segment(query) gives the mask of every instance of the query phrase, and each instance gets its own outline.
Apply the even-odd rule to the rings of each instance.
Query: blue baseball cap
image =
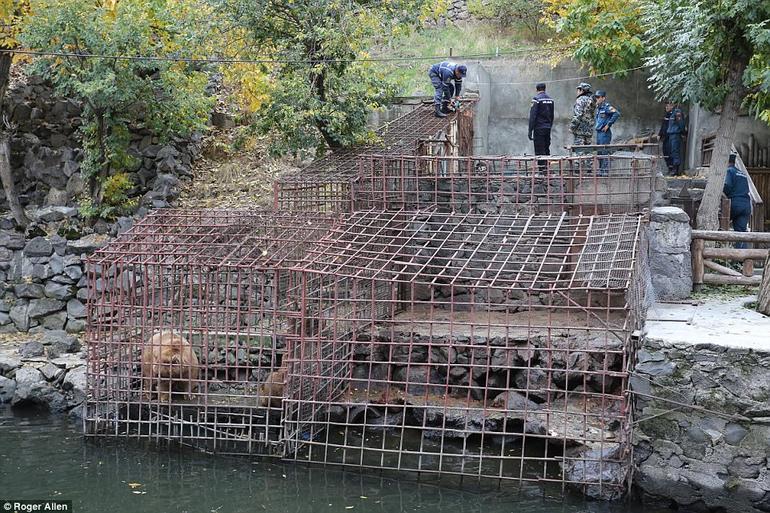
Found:
[[[467,67],[464,65],[458,65],[456,69],[457,70],[459,71],[462,77],[465,77],[467,73]]]

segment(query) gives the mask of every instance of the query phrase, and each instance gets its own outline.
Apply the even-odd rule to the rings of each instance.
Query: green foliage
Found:
[[[659,0],[647,2],[644,14],[644,22],[647,29],[645,38],[649,49],[649,56],[646,61],[652,72],[651,83],[658,94],[684,101],[696,102],[711,110],[721,106],[727,93],[732,86],[726,80],[730,63],[742,63],[749,66],[744,74],[744,84],[753,88],[752,96],[746,97],[755,108],[764,101],[766,106],[768,90],[767,75],[768,50],[767,39],[767,20],[770,16],[770,5],[764,0],[739,0],[735,2],[724,2],[716,0]],[[688,22],[679,25],[677,31],[671,32],[669,19],[682,19]]]
[[[180,30],[181,20],[175,18],[174,0],[124,0],[109,2],[95,2],[91,0],[32,0],[31,5],[34,15],[27,18],[20,39],[27,47],[46,52],[76,54],[65,57],[56,56],[39,58],[32,62],[33,71],[51,80],[59,94],[80,99],[84,104],[82,132],[85,157],[81,167],[84,177],[88,180],[93,208],[98,211],[102,201],[107,201],[103,188],[110,184],[110,175],[132,168],[134,161],[126,152],[129,140],[129,128],[153,130],[164,142],[172,134],[184,135],[205,127],[211,102],[205,95],[206,75],[188,65],[171,61],[111,58],[79,58],[77,54],[89,54],[119,56],[180,56],[188,38]],[[117,208],[117,203],[106,205]]]
[[[537,37],[543,25],[543,17],[545,6],[542,0],[468,0],[468,6],[469,12],[478,18],[484,18],[494,21],[503,27],[522,27],[528,30],[532,36]]]
[[[745,82],[748,88],[747,101],[750,112],[756,117],[770,124],[770,19],[759,23],[751,24],[747,27],[747,37],[754,46],[754,53],[751,58],[745,74]]]
[[[644,45],[642,41],[643,28],[640,17],[643,0],[545,0],[547,21],[556,31],[555,42],[565,46],[565,54],[589,66],[592,73],[618,72],[623,76],[625,70],[639,66],[644,55]],[[667,33],[671,33],[674,27],[668,17],[669,27]]]
[[[280,135],[273,146],[276,151],[297,150],[309,147],[337,147],[355,143],[368,136],[366,121],[369,110],[384,107],[397,89],[382,68],[359,60],[367,55],[365,50],[385,34],[399,33],[420,17],[423,0],[388,0],[375,2],[355,0],[208,0],[216,11],[226,13],[233,30],[247,30],[252,46],[271,49],[271,55],[286,62],[276,63],[272,69],[272,91],[257,113],[258,125],[264,132],[271,131]]]
[[[99,204],[95,204],[90,197],[82,198],[80,202],[80,215],[86,219],[93,219],[102,218],[111,221],[122,215],[130,214],[138,205],[138,199],[129,196],[129,191],[135,186],[126,172],[120,172],[107,177],[102,184],[103,198]]]

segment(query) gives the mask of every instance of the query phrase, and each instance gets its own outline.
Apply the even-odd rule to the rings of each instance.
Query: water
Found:
[[[80,434],[79,425],[60,417],[30,414],[15,414],[0,407],[0,499],[53,499],[72,500],[74,512],[231,513],[245,512],[340,513],[371,512],[538,513],[655,513],[650,509],[636,505],[587,502],[572,494],[562,501],[559,487],[552,488],[504,483],[502,487],[481,489],[475,481],[467,482],[461,487],[417,482],[414,476],[384,477],[378,475],[278,462],[262,458],[231,458],[212,456],[187,450],[163,449],[150,443],[85,440]]]

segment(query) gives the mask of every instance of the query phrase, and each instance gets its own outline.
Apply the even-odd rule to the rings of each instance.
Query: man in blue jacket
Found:
[[[446,117],[448,111],[447,106],[449,102],[453,97],[459,99],[462,86],[462,79],[467,75],[467,66],[455,63],[449,61],[445,61],[431,66],[428,73],[432,84],[435,90],[434,99],[435,115],[438,117]]]
[[[529,117],[528,138],[534,142],[534,149],[535,155],[550,155],[551,130],[554,118],[554,101],[546,92],[546,87],[545,83],[538,83],[536,86],[537,95],[533,97]]]
[[[606,100],[606,92],[602,90],[597,90],[595,95],[597,107],[595,129],[597,136],[596,141],[597,145],[607,145],[611,143],[612,137],[611,127],[617,120],[620,116],[620,112]],[[606,176],[608,171],[609,159],[601,156],[610,154],[607,150],[598,150],[600,168],[599,175]]]
[[[731,200],[730,218],[735,231],[742,232],[746,232],[751,215],[751,202],[749,192],[748,176],[742,171],[735,166],[736,160],[736,154],[732,153],[729,157],[729,166],[726,173],[723,189],[724,194]],[[735,248],[742,249],[747,247],[747,243],[743,242],[739,242],[735,244]]]

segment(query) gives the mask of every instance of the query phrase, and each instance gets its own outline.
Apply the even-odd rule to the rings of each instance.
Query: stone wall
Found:
[[[637,396],[637,426],[635,433],[636,484],[649,499],[698,511],[770,511],[770,469],[767,464],[770,453],[770,351],[720,346],[709,344],[666,342],[660,339],[648,339],[639,354],[632,386]]]
[[[59,235],[47,235],[41,230],[37,236],[26,238],[24,234],[11,229],[0,230],[0,313],[0,332],[52,330],[65,330],[73,334],[84,330],[86,314],[85,304],[88,292],[83,259],[106,241],[110,237],[94,233],[75,240],[68,240]],[[68,207],[50,207],[44,211],[48,214],[65,217],[74,215],[75,209]]]
[[[690,245],[691,241],[691,228],[689,224],[689,217],[682,209],[675,207],[659,207],[652,209],[648,231],[649,249],[649,267],[651,272],[652,284],[657,299],[674,300],[687,298],[692,290],[692,271]]]
[[[51,86],[33,75],[10,87],[2,109],[16,129],[11,141],[11,165],[17,191],[23,206],[76,206],[77,198],[84,192],[84,182],[80,174],[80,165],[83,158],[79,129],[82,124],[82,106],[73,100],[54,96]],[[134,157],[134,165],[127,170],[134,186],[128,195],[142,197],[142,207],[166,207],[178,194],[178,178],[191,176],[191,163],[200,151],[201,136],[197,134],[188,139],[174,138],[165,145],[159,144],[159,139],[148,128],[131,128],[131,138],[128,154]],[[8,208],[4,193],[0,197],[0,211]]]

